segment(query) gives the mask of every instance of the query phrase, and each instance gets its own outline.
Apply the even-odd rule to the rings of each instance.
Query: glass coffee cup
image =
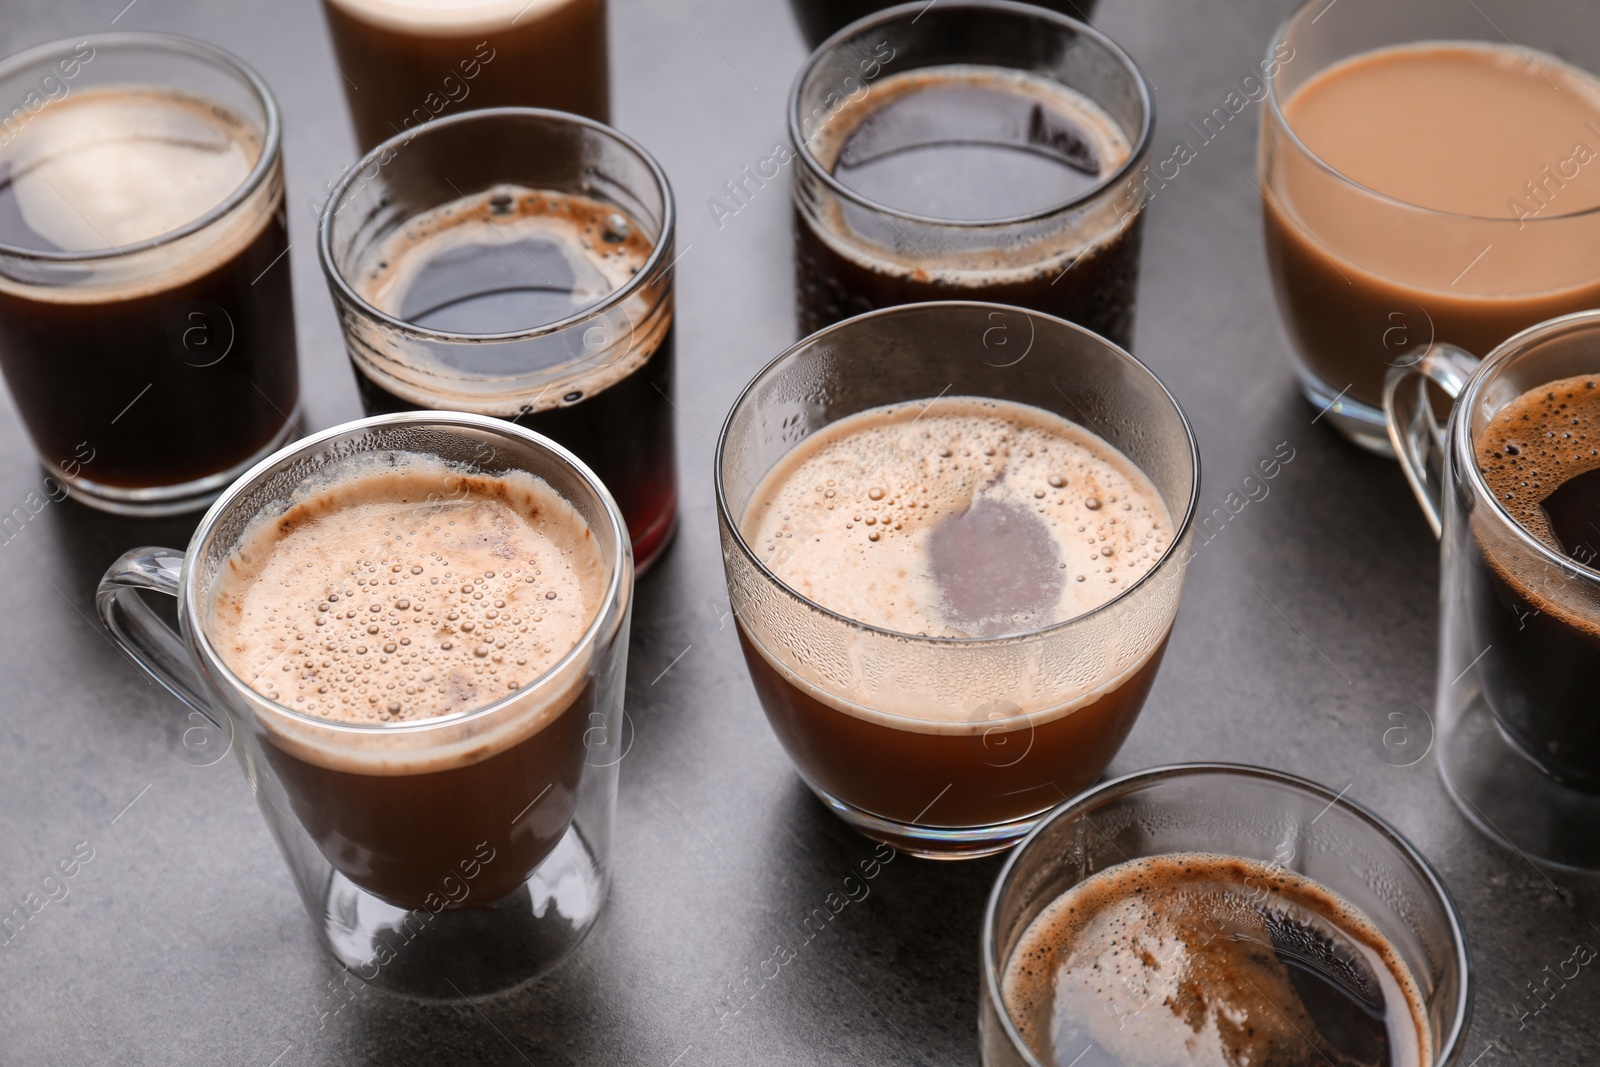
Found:
[[[900,306],[852,319],[801,341],[758,374],[733,405],[718,442],[716,480],[723,555],[738,633],[763,711],[804,781],[835,814],[866,836],[929,857],[977,856],[1003,850],[1025,833],[1043,812],[1098,778],[1131,730],[1159,666],[1181,594],[1199,473],[1196,447],[1183,413],[1153,374],[1114,344],[1062,320],[1000,305],[953,302]],[[791,509],[795,527],[774,545],[755,519],[771,483],[811,446],[893,409],[877,432],[908,435],[910,452],[872,452],[858,477],[843,475],[815,486],[817,501]],[[934,629],[910,616],[885,617],[906,599],[868,583],[895,578],[854,569],[854,552],[913,551],[913,563],[962,604]],[[1134,568],[1137,546],[1114,557],[1103,542],[1119,521],[1135,524],[1134,481],[1145,505],[1161,510],[1159,541]],[[1126,465],[1128,498],[1082,496],[1091,484],[1082,447]],[[839,589],[808,595],[780,572],[802,564]],[[969,444],[944,447],[914,437],[930,429],[968,434]],[[1049,542],[1032,515],[1064,516],[1062,542]],[[997,623],[965,612],[1000,589]],[[991,454],[1012,476],[1005,494],[981,467]],[[953,489],[956,465],[982,481]],[[964,493],[971,506],[944,511],[943,498]],[[1027,436],[1031,426],[1055,427],[1048,436]],[[795,474],[793,487],[810,494],[810,481]],[[1081,588],[1097,590],[1087,602],[1072,599]],[[1029,599],[1047,587],[1047,607]]]
[[[674,199],[664,171],[640,145],[614,129],[577,115],[526,108],[502,108],[444,117],[384,142],[343,175],[322,211],[319,238],[321,260],[366,414],[430,408],[499,416],[555,438],[592,467],[616,498],[631,532],[637,569],[646,572],[671,541],[677,518],[674,388]]]
[[[0,61],[0,257],[0,368],[41,461],[75,498],[99,510],[155,517],[202,509],[234,478],[296,434],[300,398],[278,105],[262,79],[233,55],[199,41],[162,34],[116,32],[45,44]]]
[[[1546,322],[1513,336],[1482,360],[1452,346],[1434,345],[1418,354],[1414,366],[1391,369],[1383,399],[1393,446],[1441,545],[1440,646],[1435,712],[1435,744],[1443,780],[1464,814],[1484,831],[1532,856],[1569,867],[1600,868],[1600,725],[1594,714],[1594,694],[1600,690],[1600,535],[1589,525],[1600,517],[1589,501],[1600,434],[1588,421],[1600,383],[1600,312],[1582,312]],[[1441,391],[1454,402],[1446,424],[1439,423],[1431,395]]]
[[[1390,453],[1381,406],[1385,372],[1436,340],[1483,356],[1514,333],[1552,317],[1600,305],[1600,267],[1587,252],[1600,238],[1600,168],[1591,163],[1600,147],[1600,60],[1588,10],[1546,3],[1358,0],[1307,0],[1274,36],[1266,55],[1274,70],[1261,120],[1258,178],[1268,266],[1303,394],[1342,435],[1372,452]]]
[[[1172,879],[1175,865],[1213,872],[1252,872],[1229,891],[1184,901],[1211,913],[1187,916],[1193,932],[1161,942],[1162,914],[1110,944],[1105,925],[1080,928],[1080,961],[1099,959],[1104,970],[1065,997],[1047,995],[1031,1006],[1053,1016],[1052,1063],[1333,1062],[1328,1053],[1366,1053],[1340,1062],[1372,1062],[1382,1019],[1431,1067],[1459,1063],[1471,1007],[1471,969],[1466,935],[1454,901],[1425,858],[1391,826],[1359,804],[1312,782],[1269,769],[1221,764],[1187,764],[1141,770],[1090,789],[1048,815],[1007,858],[988,900],[981,934],[979,1033],[983,1067],[1042,1067],[1037,1018],[1017,1014],[1041,978],[1058,987],[1065,979],[1032,961],[1029,972],[1019,968],[1018,951],[1038,953],[1038,934],[1060,932],[1060,902],[1100,904],[1106,916],[1129,896],[1081,896],[1102,873],[1139,865]],[[1328,932],[1369,950],[1318,955],[1336,941],[1294,940],[1290,929],[1307,920],[1334,920]],[[1273,916],[1266,945],[1236,932],[1241,917],[1228,898],[1246,913]],[[1176,1032],[1186,1041],[1255,1053],[1218,1059],[1158,1043]],[[1164,906],[1159,875],[1128,888]],[[1404,985],[1357,978],[1374,965],[1399,975]],[[1237,938],[1245,957],[1211,951],[1210,940]],[[1105,966],[1119,948],[1153,968]],[[1295,980],[1262,988],[1274,971],[1293,966]],[[1274,1037],[1294,1059],[1261,1058]],[[1259,995],[1272,1009],[1237,1017]],[[1401,1040],[1379,1062],[1414,1062],[1394,1053]],[[1169,986],[1158,977],[1169,972],[1183,975]],[[1183,963],[1164,954],[1189,953]]]
[[[1145,203],[1153,181],[1145,165],[1154,130],[1154,102],[1141,71],[1115,43],[1088,24],[1040,7],[999,0],[963,0],[949,4],[904,3],[853,23],[815,50],[796,78],[789,100],[799,333],[807,334],[862,312],[905,303],[965,299],[1021,306],[1076,322],[1127,349],[1131,345]],[[720,227],[777,169],[763,162],[710,203]]]
[[[161,548],[133,549],[111,566],[100,585],[97,608],[116,641],[139,666],[220,731],[237,755],[323,945],[342,966],[376,987],[426,999],[482,995],[514,987],[548,970],[573,950],[597,921],[608,888],[633,569],[628,538],[615,504],[591,471],[566,450],[538,435],[487,416],[425,412],[368,418],[320,432],[266,459],[228,489],[203,519],[185,552]],[[391,605],[419,647],[451,628],[459,648],[441,683],[465,694],[448,713],[405,719],[335,717],[295,709],[292,691],[277,699],[267,695],[300,675],[299,653],[322,642],[294,643],[248,680],[235,672],[224,648],[224,591],[261,530],[300,528],[308,503],[348,490],[355,479],[417,464],[438,466],[449,491],[393,498],[409,515],[426,516],[534,480],[561,502],[546,507],[576,517],[594,546],[594,615],[569,649],[553,648],[543,674],[473,689],[471,664],[491,658],[495,614],[474,609],[469,585],[459,593],[467,622],[447,623],[402,600]],[[383,700],[403,700],[404,652],[394,646],[336,649],[342,662],[322,676],[337,686],[340,667],[354,661]],[[396,627],[377,603],[381,578],[374,574],[372,588],[321,607],[349,608],[351,645],[386,626]],[[156,591],[178,599],[179,633],[172,632],[139,594]],[[316,614],[315,638],[341,633],[333,611]],[[548,603],[534,585],[505,615]],[[438,573],[439,556],[422,552],[412,574]],[[522,559],[506,558],[507,578]]]

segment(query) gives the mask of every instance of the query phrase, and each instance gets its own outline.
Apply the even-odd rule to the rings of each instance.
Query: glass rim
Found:
[[[1385,194],[1348,176],[1323,159],[1306,144],[1284,113],[1276,77],[1267,80],[1267,108],[1295,149],[1318,168],[1342,184],[1386,205],[1440,219],[1457,219],[1475,223],[1535,225],[1566,221],[1600,214],[1600,205],[1585,209],[1519,219],[1513,216],[1487,216],[1435,209]],[[1291,31],[1298,27],[1303,17],[1315,9],[1325,11],[1334,5],[1327,0],[1302,0],[1301,4],[1281,23],[1269,42],[1265,55],[1270,62]],[[1426,43],[1453,44],[1449,39],[1419,40],[1403,41],[1346,56],[1321,68],[1319,73],[1358,56],[1378,51]],[[1596,74],[1541,50],[1512,43],[1513,47],[1545,55],[1561,64],[1598,78]],[[1468,39],[1456,39],[1454,43],[1475,43]]]
[[[1457,988],[1451,1025],[1440,1041],[1429,1067],[1447,1064],[1455,1058],[1470,1019],[1472,1002],[1471,951],[1460,912],[1449,890],[1425,856],[1390,823],[1363,804],[1311,780],[1287,772],[1259,766],[1221,762],[1190,762],[1159,765],[1128,773],[1086,789],[1040,817],[1037,823],[1008,853],[985,904],[980,936],[981,996],[987,998],[1009,1041],[1029,1067],[1045,1067],[1020,1033],[1004,1001],[996,930],[1001,899],[1011,888],[1024,855],[1043,834],[1059,820],[1084,811],[1108,799],[1117,799],[1149,784],[1180,779],[1253,779],[1295,790],[1349,812],[1397,850],[1417,871],[1444,915],[1454,955]]]
[[[673,243],[677,212],[674,196],[664,168],[639,142],[612,126],[584,116],[544,108],[500,107],[470,110],[434,119],[382,141],[347,169],[327,197],[319,217],[317,231],[318,257],[325,275],[337,298],[357,307],[365,315],[412,340],[465,345],[525,341],[558,334],[608,313],[642,290],[663,280],[673,264],[661,265]],[[644,164],[663,199],[661,229],[644,264],[628,281],[594,303],[588,304],[562,319],[518,330],[483,334],[461,333],[424,327],[382,311],[359,294],[334,263],[332,227],[349,192],[369,165],[386,166],[380,156],[400,151],[432,130],[459,125],[518,118],[543,120],[555,124],[583,127],[622,146]]]
[[[939,301],[896,305],[867,312],[828,326],[794,343],[760,369],[740,391],[730,407],[715,445],[714,474],[716,505],[720,519],[744,557],[768,583],[817,614],[859,630],[922,645],[969,648],[1000,647],[1061,632],[1110,609],[1137,592],[1169,566],[1185,542],[1198,507],[1201,463],[1197,440],[1186,414],[1159,377],[1132,354],[1081,325],[1043,313],[1013,306],[980,301]],[[1186,437],[1192,475],[1189,499],[1181,519],[1175,522],[1172,540],[1146,572],[1111,599],[1089,610],[1043,627],[997,637],[942,637],[908,633],[879,626],[837,612],[802,594],[774,573],[751,548],[728,504],[724,463],[734,420],[759,386],[785,363],[827,336],[875,319],[953,308],[972,308],[1038,317],[1069,328],[1101,344],[1142,373],[1157,388],[1173,410]]]
[[[499,418],[454,411],[419,410],[367,417],[343,423],[304,437],[268,456],[238,477],[206,511],[185,549],[179,584],[180,630],[205,666],[207,678],[221,678],[248,703],[258,704],[291,721],[335,736],[424,735],[492,715],[524,700],[552,679],[559,678],[622,618],[631,597],[632,550],[625,524],[610,492],[589,467],[571,451],[546,436]],[[346,723],[291,709],[249,685],[218,655],[209,633],[195,622],[199,617],[196,563],[224,513],[272,469],[350,433],[411,424],[472,429],[508,437],[545,452],[574,469],[600,502],[617,547],[598,611],[574,646],[559,660],[523,686],[487,704],[446,715],[397,723]]]
[[[1466,387],[1454,402],[1450,416],[1451,449],[1459,453],[1458,460],[1467,471],[1474,496],[1490,504],[1497,519],[1510,529],[1524,548],[1532,551],[1546,563],[1566,571],[1574,571],[1593,583],[1600,583],[1600,568],[1585,564],[1552,548],[1530,532],[1505,507],[1489,487],[1477,460],[1476,445],[1470,424],[1470,414],[1480,403],[1483,391],[1507,368],[1538,344],[1572,333],[1600,332],[1600,309],[1590,309],[1552,318],[1523,330],[1504,341],[1480,361]]]
[[[0,241],[0,255],[21,261],[57,264],[89,264],[106,262],[170,245],[205,229],[232,212],[258,191],[278,165],[281,153],[282,122],[277,100],[264,80],[242,59],[219,46],[184,35],[142,31],[120,31],[63,38],[37,45],[0,60],[0,79],[82,43],[110,49],[141,47],[182,52],[208,61],[239,78],[252,91],[262,106],[266,123],[262,135],[262,151],[249,172],[223,200],[202,215],[174,229],[137,242],[77,252],[30,249]],[[153,80],[139,84],[161,87],[163,83]]]
[[[1155,105],[1147,79],[1136,63],[1116,42],[1090,24],[1047,9],[1008,0],[960,0],[938,9],[940,13],[965,10],[990,11],[1058,24],[1092,40],[1114,58],[1134,78],[1143,119],[1136,138],[1131,139],[1129,156],[1118,168],[1075,197],[1030,213],[989,219],[967,220],[943,219],[898,209],[867,197],[842,183],[816,159],[800,125],[800,97],[802,89],[824,57],[843,41],[915,13],[912,23],[933,6],[924,0],[911,0],[854,21],[828,37],[805,59],[789,89],[787,126],[790,140],[801,163],[836,196],[886,217],[921,225],[976,232],[1046,220],[1084,206],[1131,174],[1147,155],[1155,133]]]

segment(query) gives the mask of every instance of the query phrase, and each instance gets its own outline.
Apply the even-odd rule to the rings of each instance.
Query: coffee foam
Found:
[[[591,0],[329,0],[332,4],[351,16],[395,32],[431,36],[454,36],[505,31],[514,27],[530,25],[562,6],[583,4]]]
[[[242,118],[216,102],[155,89],[93,89],[53,102],[0,151],[0,172],[8,172],[10,192],[24,223],[54,250],[83,253],[104,251],[114,270],[129,266],[117,248],[170,234],[215,209],[241,186],[259,159],[264,146],[259,132]],[[200,232],[176,241],[166,249],[139,253],[128,276],[110,286],[134,296],[155,288],[174,287],[210,272],[253,240],[270,221],[283,190],[276,182],[266,182],[257,197]],[[91,283],[64,287],[35,286],[0,278],[0,287],[32,299],[66,303],[99,303],[111,298],[104,287]]]
[[[752,497],[740,527],[758,557],[791,589],[832,611],[890,631],[933,637],[990,637],[1041,629],[1092,611],[1119,595],[1151,569],[1171,542],[1174,527],[1158,492],[1140,470],[1105,441],[1052,413],[1019,403],[966,397],[948,397],[871,409],[838,421],[807,438],[772,468]],[[1061,572],[1054,592],[1012,615],[965,618],[933,575],[939,527],[977,508],[993,508],[1013,530],[1032,515],[1031,537],[1046,539]]]
[[[1047,905],[1022,935],[1005,966],[1001,994],[1008,1013],[1030,1048],[1051,1063],[1090,1041],[1111,1061],[1123,1064],[1274,1065],[1309,1067],[1331,1061],[1313,1038],[1322,1036],[1289,979],[1287,968],[1271,950],[1270,922],[1285,919],[1310,928],[1373,975],[1390,1012],[1389,1037],[1396,1067],[1419,1067],[1432,1062],[1431,1037],[1421,991],[1397,951],[1359,910],[1317,883],[1277,867],[1236,857],[1179,853],[1124,862],[1092,875]]]
[[[488,476],[424,455],[378,452],[336,463],[299,490],[287,508],[256,520],[241,537],[219,574],[206,630],[218,655],[237,678],[262,698],[254,710],[279,745],[298,757],[331,768],[369,774],[419,774],[474,763],[529,738],[571,706],[588,684],[590,656],[567,658],[601,610],[608,572],[588,525],[545,481],[521,471]],[[405,729],[509,699],[495,714],[460,718],[446,733],[412,735]],[[329,732],[328,727],[368,726],[370,733]],[[286,715],[286,707],[310,720]]]
[[[1137,215],[1108,203],[1103,211],[1090,209],[1088,217],[1072,225],[1047,225],[1007,244],[961,248],[931,255],[913,247],[904,255],[855,234],[839,202],[825,197],[816,235],[838,254],[866,268],[890,275],[911,275],[919,280],[969,286],[1016,283],[1058,273],[1071,263],[1116,242]],[[898,73],[874,82],[860,99],[849,100],[808,139],[805,147],[830,175],[852,133],[874,113],[900,97],[931,86],[951,84],[998,88],[1034,99],[1051,109],[1072,117],[1092,142],[1104,177],[1124,166],[1133,149],[1118,123],[1094,100],[1058,82],[1016,69],[952,63]]]
[[[630,283],[651,257],[655,242],[638,223],[614,205],[588,197],[503,184],[448,203],[409,220],[366,252],[354,272],[353,287],[365,302],[397,319],[410,285],[431,259],[476,245],[498,246],[529,236],[547,237],[572,263],[575,277],[597,270],[610,287],[573,306],[574,314]],[[387,390],[416,405],[507,417],[557,407],[575,386],[591,396],[634,374],[656,352],[672,322],[671,312],[665,307],[667,282],[657,280],[642,288],[608,317],[603,345],[527,395],[490,396],[464,391],[448,391],[448,381],[430,380],[424,390],[375,366],[372,376]]]

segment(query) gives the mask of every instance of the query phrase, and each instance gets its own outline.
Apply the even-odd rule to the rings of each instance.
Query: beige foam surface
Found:
[[[565,5],[585,2],[585,0],[329,0],[332,4],[351,16],[397,32],[434,36],[452,36],[471,33],[501,31],[530,24]]]
[[[1320,1033],[1273,949],[1268,915],[1307,926],[1354,954],[1377,983],[1389,1012],[1388,1029],[1393,1067],[1414,1067],[1431,1062],[1430,1040],[1418,985],[1393,947],[1363,914],[1323,886],[1278,867],[1234,857],[1181,853],[1124,862],[1093,875],[1045,907],[1021,937],[1003,976],[1002,999],[1025,1040],[1048,1062],[1065,1062],[1090,1042],[1100,1050],[1100,1061],[1135,1067],[1237,1067],[1256,1064],[1301,1067],[1344,1061]]]
[[[460,473],[435,460],[410,455],[335,480],[252,533],[230,559],[216,596],[213,641],[224,662],[254,690],[295,711],[346,724],[408,723],[486,706],[537,680],[576,647],[598,612],[606,575],[600,554],[583,519],[543,481],[521,472],[495,477]],[[566,707],[573,695],[551,694],[550,715]]]
[[[1175,529],[1157,490],[1129,460],[1103,440],[1054,414],[1023,404],[974,398],[947,397],[868,410],[835,422],[802,442],[769,473],[753,495],[740,528],[758,556],[787,586],[832,611],[883,629],[936,637],[992,636],[1036,630],[1092,611],[1120,594],[1151,569],[1171,542]],[[1054,558],[1055,576],[1038,575],[1044,593],[1012,612],[974,618],[951,601],[952,582],[935,567],[939,527],[979,507],[993,509],[1013,528],[1025,524],[1037,558]]]

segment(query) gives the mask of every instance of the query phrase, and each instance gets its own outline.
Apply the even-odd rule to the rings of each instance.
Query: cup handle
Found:
[[[1388,435],[1407,479],[1436,537],[1442,536],[1443,465],[1447,447],[1446,427],[1438,422],[1427,394],[1427,382],[1432,381],[1454,401],[1461,394],[1480,361],[1465,350],[1446,344],[1434,344],[1425,349],[1415,363],[1391,368],[1386,375],[1383,398]]]
[[[184,553],[161,547],[144,547],[130,550],[113,563],[102,578],[95,597],[98,614],[122,650],[161,685],[217,727],[223,730],[204,695],[202,683],[179,635],[172,630],[140,596],[142,590],[179,597]]]

